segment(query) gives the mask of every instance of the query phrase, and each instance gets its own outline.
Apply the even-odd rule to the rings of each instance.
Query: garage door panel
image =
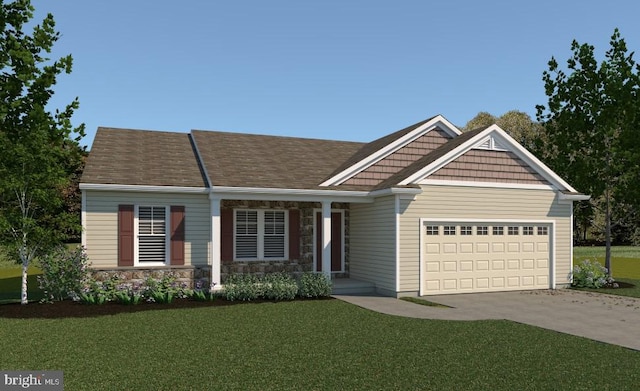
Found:
[[[448,254],[453,254],[457,253],[457,247],[456,243],[444,243],[443,248],[443,253]]]
[[[454,235],[424,235],[425,247],[423,274],[423,294],[445,294],[469,292],[483,292],[530,289],[549,289],[550,246],[551,234],[539,235],[536,226],[547,226],[546,232],[551,232],[548,224],[497,224],[503,228],[494,230],[492,224],[482,224],[482,230],[478,229],[479,223],[453,223],[447,222],[439,225],[457,226]],[[461,236],[462,226],[473,226],[472,234],[467,228]],[[512,226],[518,226],[518,230],[506,230]],[[509,235],[508,231],[518,233]]]

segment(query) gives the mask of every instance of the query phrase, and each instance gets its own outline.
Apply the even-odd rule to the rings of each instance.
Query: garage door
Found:
[[[538,289],[550,289],[550,252],[551,224],[531,223],[471,223],[427,222],[424,228],[422,294],[443,294]]]

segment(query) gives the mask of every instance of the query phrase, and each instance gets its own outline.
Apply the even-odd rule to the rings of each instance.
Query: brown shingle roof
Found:
[[[307,189],[331,189],[318,186],[325,177],[362,147],[364,143],[248,134],[193,130],[192,134],[213,186],[276,188]],[[332,189],[344,190],[354,190],[340,187]]]
[[[206,187],[206,182],[200,168],[193,149],[189,134],[167,132],[106,128],[100,127],[97,131],[81,180],[82,183],[137,185],[195,187]]]
[[[362,147],[339,166],[329,175],[325,178],[323,178],[323,182],[328,179],[336,175],[350,167],[354,164],[364,159],[379,150],[414,130],[420,126],[432,120],[435,116],[422,121],[375,140],[363,145]]]

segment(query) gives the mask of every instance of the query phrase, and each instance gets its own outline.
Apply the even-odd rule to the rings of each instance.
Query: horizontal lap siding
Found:
[[[400,258],[400,291],[417,291],[419,287],[419,218],[484,219],[490,220],[503,219],[555,220],[556,225],[556,284],[569,284],[571,268],[570,249],[572,237],[570,215],[572,205],[558,203],[556,193],[550,190],[534,190],[444,186],[422,186],[423,191],[415,201],[401,200],[400,239],[401,243]]]
[[[208,261],[208,243],[210,235],[209,226],[209,203],[207,195],[181,194],[159,194],[136,192],[118,192],[85,190],[86,196],[86,242],[87,254],[93,267],[117,267],[117,237],[118,205],[122,204],[139,205],[157,205],[162,206],[181,205],[185,207],[185,265],[206,265]]]
[[[373,282],[379,288],[396,292],[395,279],[396,274],[395,259],[395,207],[394,197],[377,198],[373,204],[352,204],[350,212],[350,270],[349,274],[351,278]]]

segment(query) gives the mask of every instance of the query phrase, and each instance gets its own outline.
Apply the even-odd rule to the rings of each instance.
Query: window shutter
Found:
[[[185,253],[184,249],[185,233],[185,206],[171,206],[170,213],[171,240],[170,251],[170,265],[185,265]]]
[[[300,258],[300,211],[296,209],[291,209],[293,210],[289,210],[289,260],[296,260]]]
[[[233,228],[233,209],[221,209],[221,235],[220,239],[221,255],[221,260],[229,262],[233,260],[233,239],[234,235]]]
[[[118,205],[118,266],[134,266],[134,205]]]

